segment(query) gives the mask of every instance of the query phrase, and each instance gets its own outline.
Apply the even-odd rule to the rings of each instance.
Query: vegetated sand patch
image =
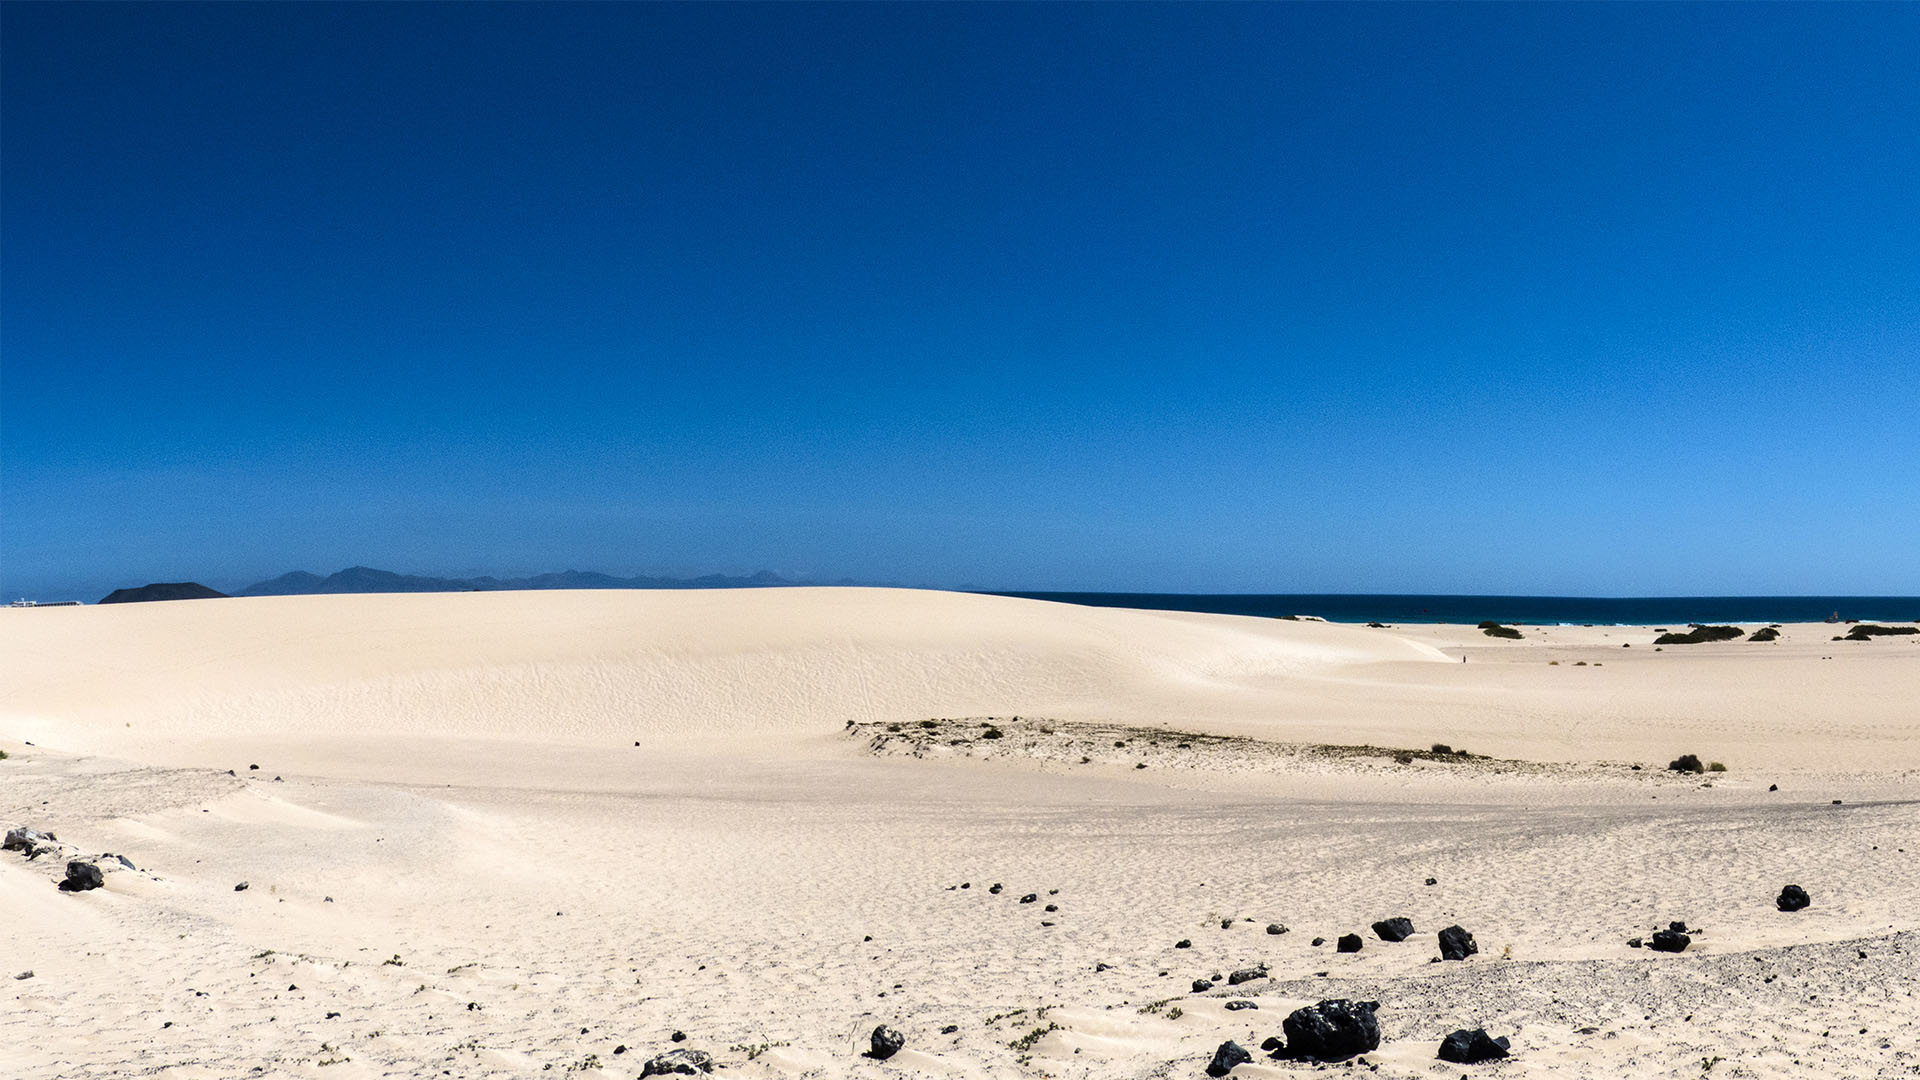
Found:
[[[1367,1059],[1385,1076],[1912,1076],[1920,1060],[1914,896],[1920,895],[1920,820],[1908,758],[1873,751],[1914,737],[1909,695],[1920,652],[1903,643],[1737,642],[1652,653],[1646,628],[1555,629],[1501,644],[1443,627],[1409,631],[1119,612],[946,594],[779,589],[721,597],[577,594],[179,602],[75,632],[0,618],[0,821],[52,830],[83,853],[124,852],[137,864],[92,893],[57,893],[60,866],[0,853],[9,935],[0,950],[0,1075],[13,1077],[639,1074],[645,1058],[675,1045],[706,1050],[733,1076],[1186,1077],[1229,1037],[1254,1050],[1293,1007],[1331,996],[1380,1000],[1384,1045]],[[1433,1061],[1445,1032],[1481,1025],[1514,1041],[1508,1063],[1464,1069]],[[1853,686],[1824,725],[1793,731],[1816,694],[1771,696],[1767,688],[1844,669]],[[1455,922],[1474,932],[1481,953],[1464,963],[1434,963],[1436,931]],[[1626,947],[1672,919],[1699,931],[1679,956]],[[436,690],[527,655],[542,674],[469,683],[450,706]],[[886,1064],[858,1056],[877,1023],[900,1028],[909,1048]],[[1645,728],[1724,690],[1731,705],[1682,730]],[[594,673],[641,668],[658,696],[608,694]],[[1682,751],[1729,763],[1727,773],[1684,777],[1661,767]],[[1258,965],[1271,977],[1194,993],[1192,980]],[[1313,1067],[1258,1058],[1234,1076],[1303,1076]],[[1407,942],[1381,943],[1367,926],[1394,915],[1415,923]],[[1789,881],[1808,888],[1813,906],[1783,914],[1772,900]],[[1334,954],[1332,939],[1353,931],[1367,940],[1359,954]],[[191,709],[149,694],[201,695]]]

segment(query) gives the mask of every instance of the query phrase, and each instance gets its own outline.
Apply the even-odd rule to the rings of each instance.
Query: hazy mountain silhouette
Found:
[[[228,595],[195,582],[153,583],[138,587],[117,589],[97,603],[103,604],[216,598],[222,598]]]
[[[365,567],[352,567],[324,577],[298,570],[241,589],[234,595],[251,596],[330,594],[581,589],[643,589],[744,588],[800,584],[765,570],[749,576],[708,575],[685,579],[640,576],[623,578],[597,572],[571,570],[522,578],[503,579],[486,576],[475,578],[447,578],[401,574]]]

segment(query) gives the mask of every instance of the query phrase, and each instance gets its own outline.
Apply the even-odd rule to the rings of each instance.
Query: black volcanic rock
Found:
[[[1439,948],[1442,959],[1464,961],[1468,956],[1478,953],[1478,948],[1472,934],[1458,925],[1452,925],[1440,931],[1438,937]]]
[[[1380,1039],[1378,1023],[1375,1014],[1380,1004],[1371,1001],[1357,1002],[1345,999],[1333,999],[1296,1010],[1283,1021],[1287,1052],[1294,1058],[1324,1061],[1340,1061],[1378,1048]]]
[[[1802,910],[1810,905],[1810,898],[1808,894],[1800,885],[1790,884],[1784,887],[1776,901],[1778,909],[1783,912],[1792,912]]]
[[[900,1032],[885,1025],[879,1025],[870,1034],[870,1048],[868,1056],[877,1060],[886,1060],[904,1048],[905,1038]]]
[[[60,890],[70,892],[86,891],[103,887],[104,877],[102,871],[93,863],[77,860],[72,860],[67,863],[65,870],[65,880],[58,885]]]
[[[1372,923],[1371,929],[1384,942],[1402,942],[1414,932],[1414,926],[1410,919],[1403,917],[1396,917]]]
[[[703,1075],[712,1073],[713,1063],[711,1056],[705,1052],[688,1049],[675,1049],[655,1056],[644,1064],[640,1075],[641,1079],[652,1076],[683,1075]]]
[[[1678,953],[1683,952],[1691,943],[1690,935],[1672,930],[1663,930],[1652,934],[1647,946],[1655,951]]]
[[[1337,951],[1343,953],[1353,953],[1361,951],[1363,945],[1363,941],[1358,934],[1347,934],[1341,936],[1337,942]]]
[[[118,589],[100,600],[100,604],[222,598],[228,595],[195,582],[179,582],[175,583],[153,583],[139,587]]]
[[[1227,1076],[1236,1066],[1252,1061],[1252,1055],[1244,1048],[1232,1040],[1223,1043],[1217,1048],[1216,1053],[1206,1069],[1207,1075],[1215,1078]]]
[[[1472,1064],[1509,1057],[1510,1042],[1507,1038],[1490,1038],[1483,1029],[1461,1029],[1453,1032],[1444,1039],[1437,1055],[1439,1060],[1462,1064]]]

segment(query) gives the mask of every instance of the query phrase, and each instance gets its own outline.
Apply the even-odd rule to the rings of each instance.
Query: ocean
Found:
[[[1482,621],[1538,625],[1662,625],[1819,622],[1837,614],[1843,621],[1920,622],[1920,597],[1818,596],[1670,597],[1631,598],[1462,595],[1320,594],[1183,594],[1064,592],[1006,592],[993,594],[1095,606],[1200,612],[1266,617],[1309,615],[1344,623],[1478,623]]]

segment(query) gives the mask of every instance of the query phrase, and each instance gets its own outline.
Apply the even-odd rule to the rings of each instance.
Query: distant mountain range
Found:
[[[748,576],[709,575],[685,579],[640,576],[623,578],[596,572],[573,570],[521,578],[500,579],[488,576],[473,578],[447,578],[401,574],[365,567],[352,567],[324,577],[304,571],[295,571],[247,587],[234,593],[239,596],[535,590],[748,588],[805,584],[765,571]]]

